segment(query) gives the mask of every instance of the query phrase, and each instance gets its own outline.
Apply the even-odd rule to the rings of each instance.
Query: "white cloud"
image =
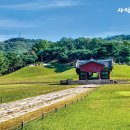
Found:
[[[40,1],[27,3],[16,4],[12,4],[0,5],[0,8],[10,9],[21,10],[38,10],[50,8],[54,8],[67,7],[75,6],[79,5],[79,2],[76,0],[51,0],[48,2],[44,2]]]
[[[23,21],[22,23],[22,21],[7,19],[3,19],[1,20],[0,21],[0,27],[3,28],[31,28],[38,27],[34,24],[32,24],[28,22]]]

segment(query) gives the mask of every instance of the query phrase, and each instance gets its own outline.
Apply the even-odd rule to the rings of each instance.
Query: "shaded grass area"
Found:
[[[34,121],[24,128],[24,130],[51,130],[101,130],[129,130],[130,128],[130,101],[130,96],[124,96],[118,93],[120,91],[130,91],[130,85],[107,85],[100,88],[96,91],[94,92],[82,101],[79,102],[67,107],[67,109],[63,109],[59,111],[56,113],[54,113],[49,116],[44,118],[44,120]]]
[[[74,87],[74,85],[68,86],[63,85],[61,86],[62,85],[41,84],[20,84],[22,85],[18,84],[15,84],[11,85],[0,85],[0,103],[8,102],[10,101],[14,101],[16,100],[25,98],[39,95],[44,94],[45,94],[56,91],[67,89],[73,87]]]
[[[70,64],[71,65],[62,64],[58,64],[54,63],[56,64],[53,63],[48,66],[45,67],[48,68],[53,69],[56,73],[60,73],[71,69],[75,67],[74,66]]]

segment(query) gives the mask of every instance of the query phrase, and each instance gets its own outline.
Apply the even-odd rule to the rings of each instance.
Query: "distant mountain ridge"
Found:
[[[0,51],[11,52],[21,53],[25,53],[32,49],[33,45],[40,41],[41,40],[43,39],[35,39],[37,40],[32,39],[18,38],[12,38],[7,40],[6,40],[2,42],[0,42]],[[130,35],[115,35],[117,36],[112,36],[102,39],[108,41],[114,41],[112,40],[117,41],[123,41],[125,40],[130,41]]]
[[[120,41],[125,40],[126,40],[130,41],[130,35],[122,35],[124,34],[120,35],[112,36],[106,38],[106,40],[122,40]]]
[[[0,42],[0,49],[1,51],[10,52],[23,53],[28,52],[37,41],[40,41],[38,40],[29,39],[21,38],[12,38],[3,42]]]

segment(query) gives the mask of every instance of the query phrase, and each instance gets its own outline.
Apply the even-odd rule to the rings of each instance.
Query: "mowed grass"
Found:
[[[10,85],[0,85],[0,103],[3,103],[13,101],[20,99],[28,98],[29,97],[36,96],[49,93],[52,92],[53,92],[66,89],[73,87],[74,87],[74,85],[68,86],[63,85],[61,86],[62,85],[41,84],[20,84],[22,85],[18,84],[14,84]]]
[[[30,67],[26,67],[19,70],[13,73],[0,77],[0,84],[12,83],[25,82],[55,82],[53,83],[35,84],[14,84],[0,85],[0,101],[1,103],[6,102],[13,101],[15,100],[29,97],[43,94],[56,91],[70,88],[76,86],[74,85],[68,86],[62,85],[58,85],[58,82],[62,79],[71,78],[71,79],[77,76],[74,71],[76,70],[72,69],[68,69],[72,67],[66,67],[63,65],[58,65],[60,66],[48,67],[38,66]]]
[[[73,79],[78,80],[78,76],[74,67],[66,65],[49,65],[51,66],[43,67],[44,66],[26,67],[21,69],[13,73],[3,76],[0,77],[0,84],[12,83],[23,82],[59,82],[60,80],[69,79]],[[2,102],[6,102],[24,98],[42,94],[69,88],[70,87],[75,87],[73,86],[69,86],[53,85],[49,83],[45,83],[47,84],[38,85],[40,84],[16,84],[0,85],[0,97],[2,100]],[[130,66],[124,65],[115,65],[111,76],[114,79],[130,79]]]
[[[3,76],[0,77],[0,83],[7,83],[24,82],[40,82],[38,81],[47,82],[51,82],[60,81],[62,79],[78,79],[78,75],[76,73],[75,68],[69,69],[62,72],[57,72],[56,68],[50,68],[39,66],[35,66],[37,67],[25,67],[13,73]]]
[[[130,130],[130,96],[125,96],[119,93],[121,91],[125,91],[130,92],[130,85],[107,85],[100,88],[96,91],[91,94],[83,100],[77,103],[67,106],[67,108],[61,109],[56,113],[53,113],[46,117],[42,120],[42,119],[35,121],[32,122],[25,126],[24,130]]]
[[[112,70],[111,77],[113,79],[130,79],[130,66],[126,65],[114,65],[113,72]]]
[[[58,65],[55,67],[44,67],[40,66],[32,67],[26,67],[19,70],[13,73],[3,76],[0,77],[0,84],[3,83],[27,82],[36,82],[40,81],[45,82],[52,82],[59,81],[63,79],[78,79],[78,74],[77,76],[76,71],[74,67],[68,67],[64,65]],[[114,65],[113,71],[111,73],[111,78],[114,79],[130,79],[130,66],[126,65]]]

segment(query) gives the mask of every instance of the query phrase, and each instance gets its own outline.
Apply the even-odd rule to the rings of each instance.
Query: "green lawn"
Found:
[[[3,76],[0,77],[0,84],[5,83],[27,82],[40,82],[38,81],[47,82],[52,82],[59,81],[63,79],[78,79],[78,75],[76,73],[75,68],[71,67],[73,66],[63,65],[50,65],[52,66],[44,67],[26,67],[19,70],[13,73]],[[42,93],[46,93],[63,89],[67,89],[67,85],[66,87],[57,85],[58,86],[51,85],[48,83],[41,85],[35,84],[37,85],[23,84],[24,85],[18,84],[0,85],[0,101],[2,97],[3,98],[4,98],[2,102],[5,102],[15,100],[32,96],[39,95]],[[112,73],[112,78],[117,79],[117,78],[124,79],[130,79],[130,66],[124,65],[115,65],[113,70]]]
[[[61,90],[67,89],[75,86],[73,85],[69,86],[61,85],[63,86],[59,85],[43,84],[20,84],[22,85],[18,84],[13,84],[15,85],[0,85],[0,103],[12,101],[25,98],[39,95],[48,93]]]
[[[21,82],[25,81],[24,82],[28,81],[31,82],[40,81],[45,82],[58,81],[62,79],[68,79],[72,78],[74,79],[78,79],[78,74],[77,76],[76,72],[74,68],[67,69],[63,71],[59,72],[58,70],[57,72],[58,66],[57,68],[53,68],[41,67],[42,66],[38,67],[38,66],[36,67],[26,67],[19,70],[13,73],[3,76],[0,77],[0,83],[8,83],[17,82]]]
[[[130,92],[130,85],[108,85],[100,88],[96,91],[89,95],[88,97],[81,101],[68,106],[69,107],[60,110],[56,113],[53,113],[46,117],[42,120],[34,121],[27,125],[24,129],[25,130],[130,130],[130,95],[128,96],[129,95],[126,96],[118,92],[127,91],[125,92]]]
[[[26,67],[19,70],[13,73],[3,76],[0,77],[0,83],[15,82],[31,81],[33,82],[38,81],[47,82],[54,81],[58,81],[62,79],[78,79],[78,75],[76,73],[75,68],[69,67],[66,64],[66,68],[65,65],[56,65],[58,66],[44,67]],[[124,65],[115,65],[113,70],[111,74],[111,78],[114,79],[130,79],[130,66]]]
[[[72,69],[69,69],[72,67],[61,65],[57,66],[43,67],[39,66],[35,67],[26,67],[19,70],[11,74],[0,77],[0,84],[4,83],[8,83],[25,82],[40,82],[38,81],[47,82],[54,82],[59,81],[62,79],[71,78],[71,79],[77,76],[74,71],[76,70]],[[38,95],[47,93],[60,90],[67,89],[71,87],[73,87],[76,85],[69,86],[59,85],[55,85],[48,83],[44,83],[46,84],[16,84],[0,85],[0,104],[2,98],[2,103],[4,102],[13,101],[19,99],[25,98]]]
[[[115,65],[111,74],[111,78],[116,79],[130,79],[130,66],[126,65]]]

